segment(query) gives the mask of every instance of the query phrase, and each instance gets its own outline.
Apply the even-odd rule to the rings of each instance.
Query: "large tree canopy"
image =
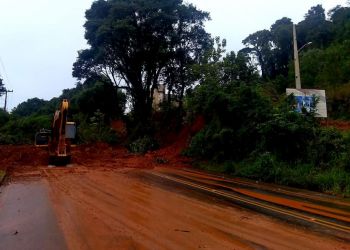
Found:
[[[241,42],[247,47],[241,51],[255,59],[261,71],[262,78],[267,81],[281,77],[286,78],[289,73],[289,67],[293,57],[292,30],[293,24],[290,18],[284,17],[275,22],[269,30],[261,30],[251,34]],[[347,8],[335,7],[330,13],[331,19],[327,21],[324,8],[320,5],[312,6],[306,14],[304,20],[297,24],[297,39],[299,48],[308,43],[312,42],[312,47],[323,49],[328,47],[334,39],[334,32],[343,33],[345,29],[345,24],[349,14]]]
[[[299,23],[297,29],[299,47],[311,41],[315,47],[321,48],[325,48],[329,45],[331,41],[333,36],[332,31],[332,23],[326,19],[325,10],[321,5],[312,6],[306,15],[305,14],[305,19]]]
[[[12,114],[16,115],[17,116],[29,116],[36,113],[48,103],[49,102],[42,99],[36,98],[31,98],[33,99],[28,99],[27,101],[20,103],[17,107],[13,109]]]
[[[268,30],[262,30],[254,33],[250,35],[245,39],[241,42],[246,45],[246,49],[242,50],[244,52],[252,55],[256,58],[261,70],[262,76],[265,79],[275,74],[272,72],[274,71],[273,54],[272,50],[273,46],[272,37],[272,33]]]
[[[287,76],[288,74],[288,66],[290,62],[293,58],[292,27],[293,24],[290,18],[284,18],[277,20],[271,27],[271,31],[274,45],[275,65],[275,69],[276,75],[280,75]]]
[[[107,78],[118,87],[124,88],[131,97],[135,116],[142,121],[146,120],[150,113],[152,105],[153,93],[159,83],[176,70],[180,79],[170,84],[175,85],[185,85],[186,66],[200,59],[205,48],[211,43],[210,36],[204,31],[203,22],[209,19],[209,14],[196,9],[193,5],[183,4],[181,0],[156,0],[152,1],[136,0],[98,0],[93,3],[90,9],[86,11],[85,36],[91,48],[79,52],[79,56],[73,67],[73,75],[79,79],[86,79],[97,76]]]

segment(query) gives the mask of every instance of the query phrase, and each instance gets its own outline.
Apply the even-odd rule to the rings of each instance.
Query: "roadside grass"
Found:
[[[211,162],[205,161],[206,162],[202,161],[197,162],[197,161],[193,163],[193,166],[196,168],[210,172],[221,174],[231,174],[231,167],[232,167],[230,162],[222,163]]]
[[[338,168],[333,168],[328,170],[317,173],[314,178],[315,182],[322,191],[327,192],[334,194],[341,194],[347,197],[350,197],[350,174],[346,171],[344,169]]]
[[[196,163],[194,166],[200,169],[216,173],[222,173],[237,177],[241,177],[264,182],[311,190],[322,192],[334,195],[340,195],[344,197],[350,197],[350,173],[341,167],[334,167],[327,169],[316,168],[310,164],[297,164],[293,165],[282,162],[276,161],[273,157],[266,155],[254,161],[244,161],[239,163],[231,162],[220,163],[204,162]]]

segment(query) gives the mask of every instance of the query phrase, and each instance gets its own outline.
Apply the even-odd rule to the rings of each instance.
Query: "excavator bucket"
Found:
[[[71,161],[71,155],[67,155],[59,156],[55,154],[51,154],[53,155],[49,155],[49,165],[60,166],[64,166],[70,163]]]

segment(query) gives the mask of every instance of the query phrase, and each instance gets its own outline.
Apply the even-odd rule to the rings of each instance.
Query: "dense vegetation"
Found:
[[[255,79],[253,74],[247,79],[237,77],[226,81],[227,64],[225,65],[226,58],[215,60],[215,64],[206,62],[198,66],[199,71],[203,73],[201,84],[194,89],[187,97],[188,111],[205,117],[206,125],[192,140],[185,154],[204,160],[199,165],[207,169],[260,180],[338,193],[350,193],[350,146],[349,135],[332,128],[323,128],[313,112],[300,114],[293,112],[294,99],[284,97],[285,88],[294,86],[294,76],[292,40],[292,24],[290,18],[282,18],[274,23],[269,30],[262,30],[248,36],[243,42],[247,46],[237,54],[256,61],[255,67],[261,69],[261,77]],[[297,25],[299,48],[312,41],[312,46],[305,48],[301,55],[301,65],[302,87],[307,88],[325,88],[328,95],[328,110],[332,118],[349,119],[349,42],[350,37],[345,35],[350,22],[350,8],[338,6],[330,11],[327,19],[323,8],[319,4],[309,10],[304,20]],[[227,68],[237,69],[232,64]],[[215,57],[220,57],[220,50]]]
[[[68,98],[71,104],[70,113],[72,119],[78,123],[79,141],[83,143],[101,141],[117,144],[119,135],[110,129],[111,120],[123,119],[128,127],[128,143],[130,151],[143,153],[158,146],[155,135],[166,129],[178,129],[183,122],[199,116],[204,117],[206,123],[203,129],[193,137],[188,149],[184,153],[199,160],[201,166],[212,170],[260,180],[341,193],[350,194],[350,139],[349,134],[333,129],[322,127],[313,110],[300,114],[293,111],[294,97],[285,97],[285,88],[294,86],[292,23],[290,18],[284,17],[272,24],[270,28],[253,33],[242,41],[244,48],[237,52],[226,52],[226,40],[212,37],[204,30],[204,22],[210,19],[209,13],[199,10],[191,4],[184,4],[182,0],[131,1],[127,0],[96,0],[86,12],[85,36],[90,48],[80,51],[73,67],[73,75],[79,82],[75,88],[63,91],[62,95],[49,101],[34,98],[20,104],[9,114],[0,110],[0,143],[28,143],[32,140],[34,132],[43,127],[50,128],[51,116],[62,98]],[[332,119],[350,119],[350,7],[337,6],[327,14],[320,4],[311,8],[306,14],[304,20],[297,24],[298,49],[309,43],[300,53],[302,88],[326,88],[329,113]],[[153,110],[153,95],[161,83],[166,88],[166,98],[157,111]]]
[[[78,84],[75,88],[63,90],[62,95],[49,101],[42,100],[37,98],[30,99],[20,104],[9,114],[0,109],[0,144],[21,144],[25,143],[32,144],[34,139],[35,132],[43,128],[50,129],[54,112],[59,106],[61,100],[66,99],[70,100],[69,119],[76,122],[79,130],[78,137],[78,142],[86,142],[107,141],[113,143],[119,142],[117,136],[108,126],[111,120],[121,118],[124,114],[126,100],[126,96],[112,85],[99,81],[90,81],[83,84]]]
[[[196,88],[194,92],[188,98],[188,103],[195,114],[204,116],[207,125],[193,137],[185,154],[201,160],[199,165],[206,169],[264,181],[309,188],[319,190],[350,194],[350,143],[348,135],[343,135],[335,129],[321,127],[319,122],[312,113],[299,114],[292,110],[294,98],[281,98],[280,103],[274,105],[264,92],[263,86],[245,87],[238,87],[232,84],[221,86],[216,81],[206,83]]]

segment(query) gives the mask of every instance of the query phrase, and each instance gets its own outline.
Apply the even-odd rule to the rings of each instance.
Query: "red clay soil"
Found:
[[[119,167],[136,168],[152,168],[157,166],[166,164],[166,166],[173,167],[182,167],[189,163],[189,159],[181,155],[182,151],[186,148],[190,141],[191,137],[199,131],[204,125],[204,117],[197,117],[192,125],[184,126],[179,133],[170,133],[163,136],[162,140],[165,142],[159,150],[149,152],[144,155],[131,154],[124,147],[112,147],[102,143],[91,145],[83,145],[72,149],[73,159],[73,163],[77,163],[78,165],[91,166]],[[120,121],[116,121],[112,124],[116,129],[124,131],[124,126]]]
[[[167,138],[163,141],[166,141],[165,145],[159,150],[150,153],[153,158],[155,157],[158,161],[181,164],[182,163],[188,163],[188,158],[181,156],[182,151],[188,146],[192,137],[204,127],[205,123],[204,117],[198,116],[191,125],[184,126],[180,132],[176,134],[177,133],[172,133],[166,136]]]
[[[123,147],[112,147],[107,144],[101,143],[96,144],[82,145],[77,146],[72,149],[72,164],[75,164],[92,168],[106,167],[117,168],[151,168],[166,163],[167,166],[180,166],[177,164],[186,162],[187,159],[177,154],[182,150],[179,144],[174,150],[170,146],[164,149],[148,153],[144,155],[131,154]],[[48,152],[43,148],[36,148],[32,145],[10,146],[0,145],[0,169],[6,170],[27,171],[33,169],[37,169],[38,167],[48,165]]]
[[[350,129],[350,121],[335,120],[329,119],[325,119],[327,120],[321,120],[321,126],[328,127],[332,127],[342,131],[349,131]]]
[[[117,132],[117,133],[123,137],[125,137],[127,134],[127,128],[125,123],[121,120],[113,120],[111,124],[111,128]]]
[[[144,155],[130,154],[126,148],[119,146],[113,146],[103,143],[80,145],[72,148],[72,164],[74,164],[96,168],[100,167],[123,168],[150,168],[164,164],[171,167],[180,167],[189,162],[188,159],[182,156],[181,153],[188,144],[191,135],[198,131],[203,125],[203,118],[198,118],[192,126],[187,126],[177,135],[173,135],[173,141],[164,147],[157,151],[149,152]],[[48,164],[48,156],[47,149],[43,148],[37,148],[32,145],[12,146],[14,145],[0,145],[0,169],[12,169],[16,168],[16,172],[23,170],[29,170],[29,168],[36,168],[40,166],[44,166]],[[117,120],[114,125],[120,129],[124,127]]]
[[[30,166],[34,167],[38,166],[47,165],[48,159],[48,155],[45,149],[37,148],[32,145],[12,146],[14,145],[0,145],[0,169],[6,169],[10,167],[23,166]]]

